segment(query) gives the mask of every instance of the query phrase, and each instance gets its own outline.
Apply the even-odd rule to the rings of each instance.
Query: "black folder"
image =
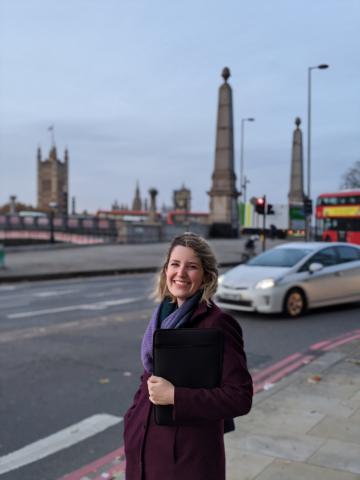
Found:
[[[223,352],[223,334],[221,330],[213,329],[178,328],[180,329],[159,329],[154,332],[153,351],[153,357],[154,375],[162,377],[179,387],[198,388],[214,388],[220,386],[222,372]],[[175,425],[173,418],[173,405],[160,406],[155,405],[155,422],[159,425]]]

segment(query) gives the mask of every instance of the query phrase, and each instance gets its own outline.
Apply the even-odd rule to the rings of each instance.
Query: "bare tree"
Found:
[[[340,187],[341,188],[349,189],[350,188],[360,188],[360,160],[359,160],[355,162],[355,164],[346,171],[342,178],[342,181]]]

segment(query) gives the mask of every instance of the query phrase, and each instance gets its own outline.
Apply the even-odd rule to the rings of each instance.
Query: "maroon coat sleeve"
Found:
[[[227,418],[232,418],[246,414],[251,410],[253,391],[252,379],[248,371],[246,361],[243,344],[242,330],[238,323],[231,317],[220,311],[221,315],[216,315],[211,323],[206,325],[209,328],[218,328],[222,330],[224,334],[224,350],[222,380],[220,387],[211,389],[196,389],[180,387],[175,387],[175,398],[173,414],[173,418],[177,423],[186,422],[197,419],[212,420],[219,420]]]

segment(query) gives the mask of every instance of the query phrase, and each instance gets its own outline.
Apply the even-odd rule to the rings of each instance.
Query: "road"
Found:
[[[0,287],[0,462],[7,454],[18,452],[17,461],[24,457],[23,447],[31,445],[33,462],[3,474],[2,480],[54,480],[122,446],[122,418],[137,387],[141,369],[139,350],[142,335],[154,305],[150,297],[154,280],[153,274],[101,278],[6,285]],[[297,320],[288,320],[280,317],[243,313],[234,313],[243,328],[249,365],[253,371],[267,366],[291,354],[304,351],[311,344],[358,328],[360,304],[317,310]],[[63,430],[70,426],[79,432],[77,441],[67,449]],[[92,434],[81,434],[88,419],[104,413]],[[45,439],[41,447],[44,458],[37,460],[36,442]],[[44,446],[54,445],[53,453],[45,451]]]

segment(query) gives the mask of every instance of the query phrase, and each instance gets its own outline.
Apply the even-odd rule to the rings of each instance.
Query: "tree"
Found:
[[[360,188],[360,160],[359,160],[355,162],[355,164],[346,171],[342,178],[342,181],[340,187],[341,188],[347,189],[352,188]]]
[[[26,211],[34,211],[34,210],[38,211],[40,210],[36,210],[36,208],[31,205],[20,202],[15,202],[15,211],[17,212],[25,210]],[[0,206],[0,214],[6,214],[10,213],[11,209],[11,206],[10,202]]]

